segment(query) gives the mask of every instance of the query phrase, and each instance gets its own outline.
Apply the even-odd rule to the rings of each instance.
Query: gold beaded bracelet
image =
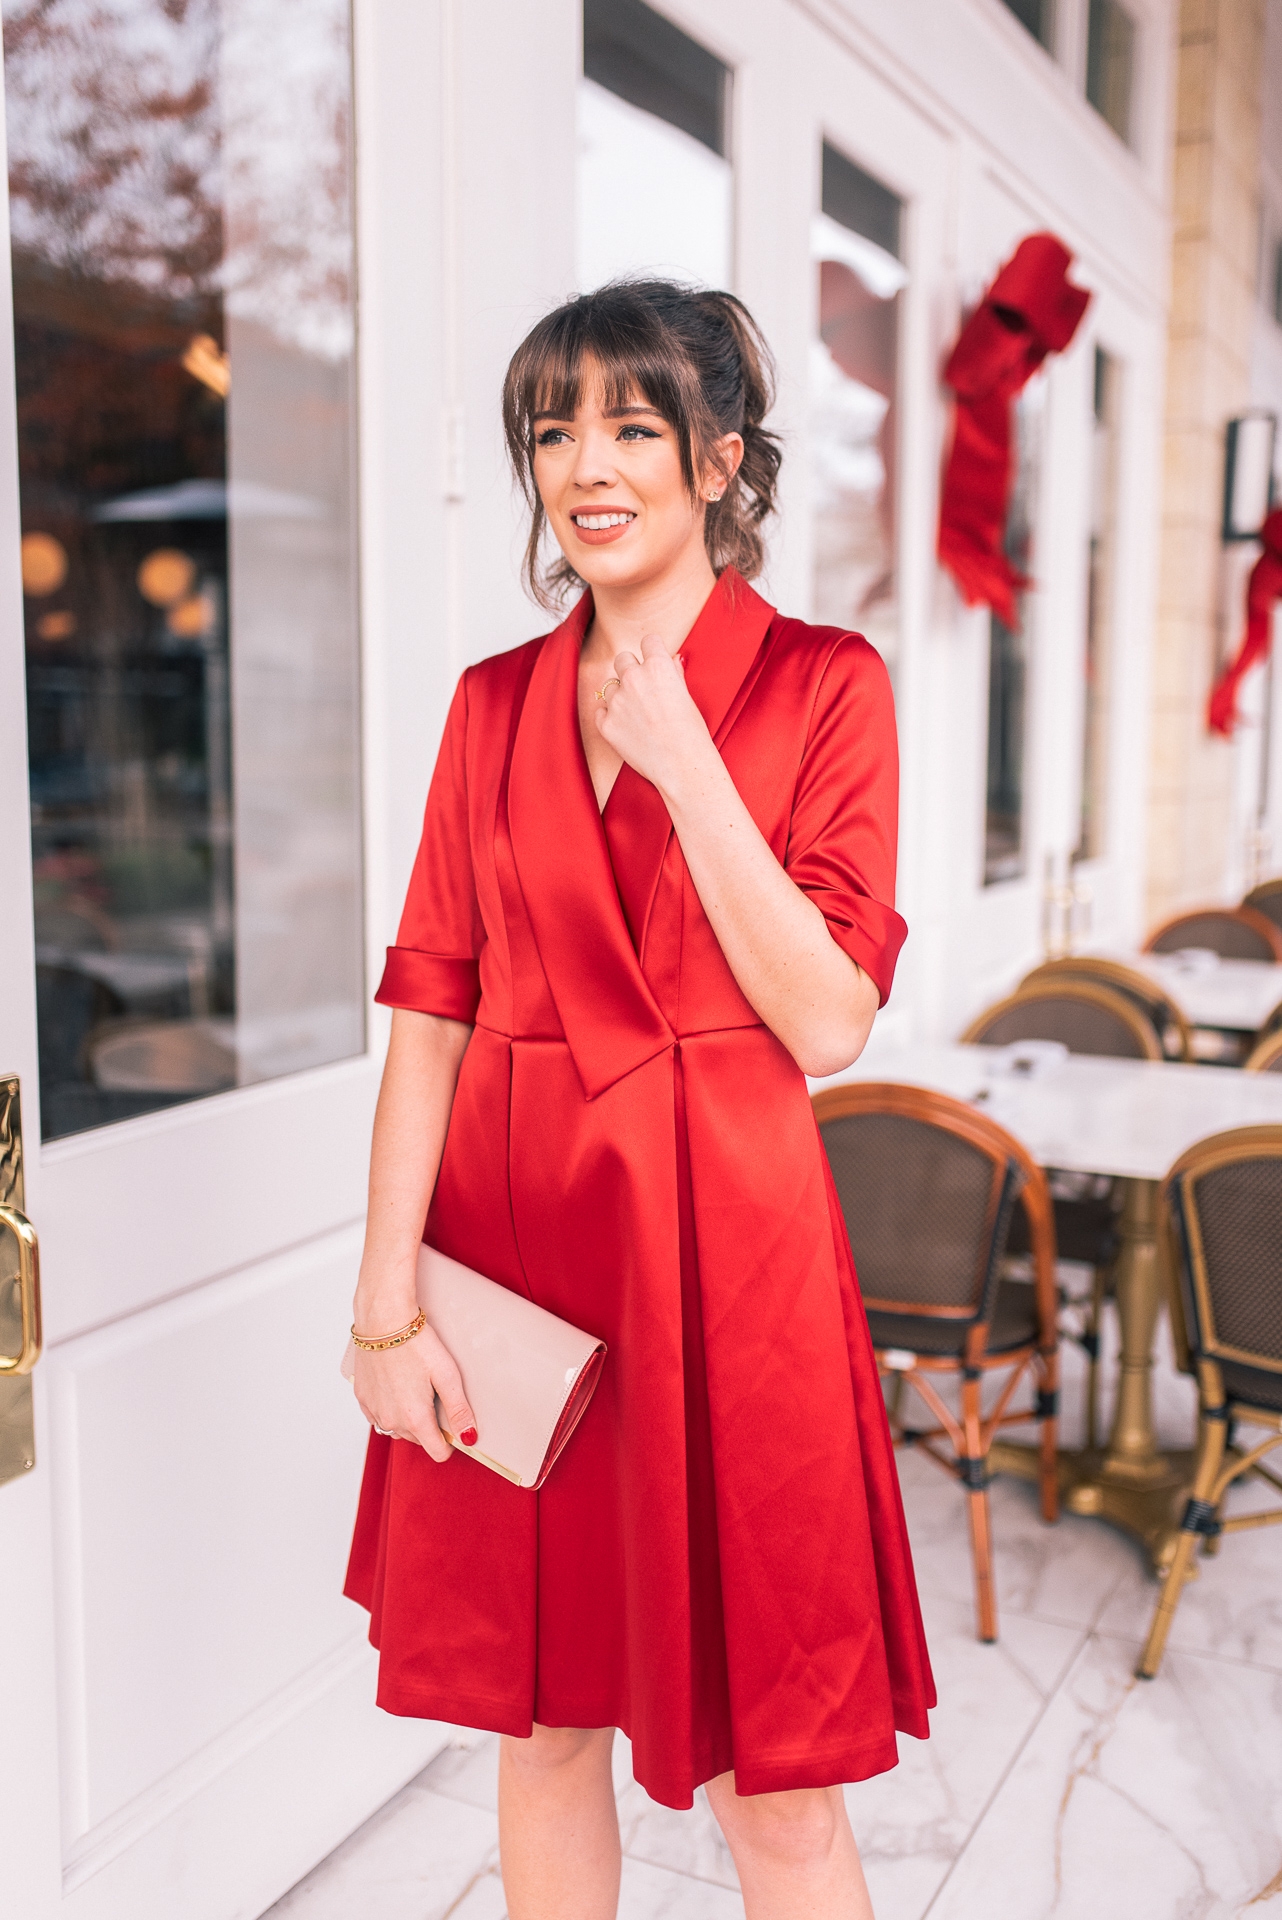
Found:
[[[373,1352],[383,1351],[405,1343],[417,1335],[426,1324],[426,1315],[424,1311],[420,1311],[415,1320],[405,1327],[387,1336],[379,1338],[369,1338],[359,1335],[353,1323],[351,1330],[351,1337],[354,1345],[361,1350]]]

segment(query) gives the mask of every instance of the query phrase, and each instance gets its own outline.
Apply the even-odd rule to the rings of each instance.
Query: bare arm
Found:
[[[415,1280],[418,1252],[444,1146],[459,1070],[472,1030],[467,1024],[400,1008],[393,1013],[391,1037],[374,1121],[365,1245],[354,1303],[354,1323],[362,1334],[378,1337],[410,1324],[418,1314]],[[418,1440],[438,1461],[450,1455],[433,1413],[433,1395],[438,1392],[452,1431],[460,1435],[475,1425],[454,1362],[429,1327],[412,1340],[380,1353],[356,1352],[355,1395],[372,1423],[385,1431]]]
[[[683,674],[661,641],[645,641],[640,664],[632,654],[621,654],[613,667],[621,682],[597,722],[602,734],[628,762],[658,787],[672,818],[694,886],[736,980],[750,1004],[808,1074],[819,1077],[849,1066],[864,1048],[878,1004],[878,988],[832,938],[821,912],[787,876],[750,816],[684,684]]]
[[[850,1066],[864,1048],[880,1000],[874,983],[835,942],[820,911],[788,877],[757,828],[715,747],[663,793],[694,885],[731,970],[745,997],[806,1073],[818,1078]]]

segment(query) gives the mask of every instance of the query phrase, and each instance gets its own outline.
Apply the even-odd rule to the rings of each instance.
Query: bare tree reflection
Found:
[[[352,260],[348,151],[349,78],[347,8],[330,0],[93,0],[10,0],[3,11],[13,244],[77,275],[104,281],[126,281],[179,300],[220,292],[231,312],[269,327],[280,337],[334,358],[350,349]]]

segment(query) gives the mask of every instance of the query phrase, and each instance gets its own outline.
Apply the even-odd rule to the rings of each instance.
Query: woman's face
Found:
[[[623,408],[609,406],[589,367],[583,380],[579,407],[572,419],[537,413],[534,422],[534,477],[551,529],[578,577],[594,587],[629,587],[655,580],[702,548],[705,495],[724,486],[726,480],[713,469],[702,479],[701,498],[692,501],[683,476],[676,430],[635,391]],[[729,471],[735,470],[742,455],[741,436],[732,433],[718,444]]]

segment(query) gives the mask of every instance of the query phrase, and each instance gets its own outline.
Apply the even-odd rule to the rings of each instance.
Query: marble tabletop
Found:
[[[1246,1074],[1237,1069],[1061,1054],[1052,1043],[1028,1043],[1006,1048],[929,1044],[879,1047],[875,1035],[863,1057],[844,1073],[809,1083],[813,1092],[851,1080],[885,1080],[928,1087],[974,1103],[1017,1136],[1043,1166],[1124,1177],[1160,1179],[1185,1149],[1206,1136],[1238,1126],[1265,1123],[1282,1125],[1282,1074]]]
[[[1101,956],[1118,961],[1152,978],[1177,1004],[1193,1026],[1256,1032],[1282,1000],[1282,965],[1258,961],[1225,959],[1201,949],[1194,954],[1156,954],[1115,951]]]

